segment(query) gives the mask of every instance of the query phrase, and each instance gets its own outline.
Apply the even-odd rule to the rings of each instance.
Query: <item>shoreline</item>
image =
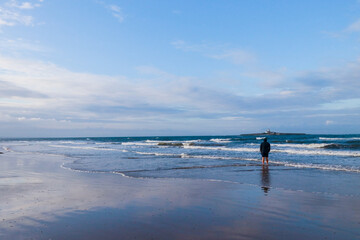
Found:
[[[360,234],[360,196],[343,196],[335,194],[316,193],[288,190],[263,186],[196,179],[161,179],[124,177],[118,174],[103,174],[72,171],[60,167],[63,162],[69,160],[63,157],[47,155],[30,155],[9,152],[0,156],[0,189],[2,193],[0,200],[1,218],[0,223],[0,238],[5,239],[146,239],[296,239],[356,239]]]

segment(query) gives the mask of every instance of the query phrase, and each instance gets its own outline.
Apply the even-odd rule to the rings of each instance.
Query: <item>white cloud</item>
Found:
[[[322,107],[323,109],[332,110],[352,109],[360,109],[360,98],[351,98],[353,99],[348,99],[342,100],[344,99],[334,101],[327,103],[323,104]]]
[[[115,5],[110,5],[107,7],[111,10],[112,14],[120,23],[124,21],[125,17],[125,15],[124,15],[122,10],[119,6]]]
[[[15,0],[11,0],[7,2],[6,5],[13,8],[26,9],[32,9],[40,6],[41,5],[37,2],[41,2],[43,1],[38,1],[33,3],[31,2],[19,2]]]
[[[10,26],[21,25],[30,26],[34,24],[34,20],[33,16],[26,14],[25,15],[23,11],[33,9],[37,7],[40,7],[42,1],[24,2],[20,2],[15,0],[11,0],[0,4],[0,27],[3,26]]]
[[[24,39],[19,38],[15,39],[8,39],[0,38],[0,52],[4,54],[9,56],[20,55],[25,52],[34,52],[43,53],[51,51],[51,50],[47,48],[40,45],[39,42],[33,41],[28,41]]]
[[[39,61],[0,57],[0,128],[2,136],[11,136],[16,133],[23,136],[19,129],[27,130],[28,134],[34,134],[35,128],[38,135],[48,136],[48,130],[52,129],[58,131],[65,130],[72,135],[84,131],[91,135],[91,128],[93,132],[106,131],[110,133],[115,130],[125,132],[131,135],[140,130],[143,134],[159,134],[162,130],[164,134],[169,134],[169,129],[177,134],[189,134],[194,131],[200,133],[201,130],[215,134],[219,121],[229,121],[222,118],[226,112],[234,113],[233,108],[236,107],[236,102],[230,93],[223,92],[219,89],[212,89],[197,83],[196,79],[188,77],[174,75],[152,67],[143,66],[138,68],[141,77],[132,79],[126,77],[101,75],[73,72],[53,64]],[[249,121],[246,119],[239,118],[234,120],[238,122]]]
[[[172,13],[176,15],[181,15],[182,13],[182,11],[178,10],[173,10]]]
[[[338,39],[345,39],[350,34],[360,32],[360,19],[358,19],[350,24],[346,27],[340,30],[336,31],[322,31],[321,33],[331,38]]]
[[[152,67],[140,67],[139,71],[145,76],[140,79],[129,79],[125,77],[117,77],[73,72],[50,63],[43,62],[0,57],[0,76],[2,80],[0,92],[0,109],[2,113],[13,119],[25,122],[41,122],[46,119],[67,120],[78,126],[77,122],[81,120],[88,123],[82,126],[97,125],[102,122],[104,127],[108,121],[121,122],[127,121],[132,122],[160,121],[172,118],[176,115],[191,117],[201,117],[202,113],[213,114],[224,111],[229,108],[220,91],[216,91],[199,85],[192,78],[176,76]],[[56,124],[51,121],[52,125],[42,125],[48,127]]]
[[[235,49],[231,50],[227,50],[220,54],[212,55],[210,55],[210,57],[215,59],[224,60],[228,61],[234,64],[240,65],[244,64],[253,63],[256,61],[256,57],[252,54],[246,51],[238,49]]]
[[[185,47],[185,42],[182,40],[177,40],[170,43],[176,48],[179,49],[183,49],[184,45]]]
[[[204,43],[198,44],[190,44],[182,40],[176,40],[172,42],[171,41],[171,46],[172,45],[177,49],[184,51],[193,52],[199,52],[206,53],[204,52],[209,51],[214,47],[212,47],[208,44]]]
[[[327,125],[331,125],[335,123],[334,121],[330,120],[326,120],[325,124]]]
[[[280,69],[271,71],[267,70],[259,69],[253,69],[250,71],[245,71],[241,76],[252,79],[252,80],[257,81],[258,81],[258,87],[262,89],[281,89],[288,83],[286,83],[288,76],[288,72],[286,68],[282,68]]]
[[[4,19],[3,17],[2,19],[0,15],[0,26],[14,26],[15,24],[15,23]]]
[[[276,111],[286,106],[292,107],[301,105],[305,108],[323,107],[341,109],[359,107],[359,102],[355,89],[359,89],[358,77],[360,73],[360,63],[336,69],[312,73],[304,73],[298,79],[291,81],[283,81],[283,85],[276,93],[250,97],[246,99],[220,87],[205,86],[194,77],[178,76],[172,74],[150,66],[141,66],[137,68],[141,76],[135,79],[130,79],[126,77],[120,77],[73,72],[50,63],[20,59],[0,57],[0,107],[16,113],[20,108],[45,113],[55,108],[62,118],[68,116],[67,112],[71,112],[80,117],[99,116],[105,112],[112,120],[116,115],[112,112],[125,112],[136,117],[141,111],[146,112],[156,111],[160,114],[172,114],[177,111],[185,111],[187,115],[192,112],[214,114],[244,110],[258,112],[259,107],[266,108],[271,105],[270,111]]]
[[[344,31],[347,32],[359,32],[360,30],[360,19],[356,21],[349,25]]]
[[[331,38],[338,39],[343,39],[345,37],[344,32],[337,32],[325,31],[321,31],[322,34]]]
[[[200,52],[203,56],[215,59],[227,61],[237,65],[247,64],[256,62],[256,57],[253,53],[240,49],[229,49],[228,47],[219,45],[214,45],[206,43],[196,44],[190,44],[182,40],[177,40],[170,43],[177,49],[188,52]]]
[[[33,17],[28,15],[23,15],[19,12],[11,10],[1,9],[0,7],[0,26],[2,25],[7,26],[24,25],[29,26],[33,24]]]
[[[258,125],[257,119],[276,122],[280,124],[297,119],[301,120],[305,115],[322,121],[317,122],[323,126],[328,117],[313,114],[335,114],[348,116],[346,109],[353,112],[359,110],[359,101],[357,93],[354,89],[359,89],[360,62],[354,62],[336,69],[326,69],[298,74],[295,78],[274,75],[268,79],[280,79],[283,84],[275,86],[277,91],[270,93],[265,92],[261,95],[245,96],[238,95],[229,88],[222,88],[221,84],[214,86],[203,83],[207,81],[189,76],[178,76],[152,66],[141,66],[137,68],[139,75],[135,78],[130,78],[123,76],[111,76],[74,72],[51,63],[0,56],[0,119],[2,128],[14,124],[31,129],[37,128],[68,129],[120,129],[124,130],[144,128],[151,129],[187,129],[196,131],[200,129],[221,129],[215,127],[224,124],[224,129],[233,129],[238,124],[247,124],[251,121],[252,126]],[[235,125],[225,125],[231,120]],[[267,76],[263,73],[256,77]],[[359,118],[354,115],[351,119]]]

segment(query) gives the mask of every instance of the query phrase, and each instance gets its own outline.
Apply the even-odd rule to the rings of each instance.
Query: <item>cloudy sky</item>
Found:
[[[304,0],[300,1],[224,0],[136,0],[132,1],[110,0],[0,0],[0,137],[122,136],[235,134],[264,131],[268,128],[278,131],[317,133],[360,133],[360,1],[352,0]]]

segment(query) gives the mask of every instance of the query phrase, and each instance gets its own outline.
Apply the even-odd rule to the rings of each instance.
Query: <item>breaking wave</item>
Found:
[[[356,137],[344,138],[333,138],[323,137],[319,137],[319,140],[332,141],[341,141],[356,140],[360,140],[360,137]]]

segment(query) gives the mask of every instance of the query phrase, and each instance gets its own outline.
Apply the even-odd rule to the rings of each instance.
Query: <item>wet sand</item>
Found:
[[[227,182],[187,179],[148,179],[130,178],[115,174],[88,173],[71,171],[59,167],[66,159],[60,156],[38,155],[27,155],[9,152],[0,156],[0,239],[146,239],[360,239],[360,196],[355,196],[297,191],[271,187],[267,178],[271,171],[271,166],[267,169],[260,169],[262,186]]]

